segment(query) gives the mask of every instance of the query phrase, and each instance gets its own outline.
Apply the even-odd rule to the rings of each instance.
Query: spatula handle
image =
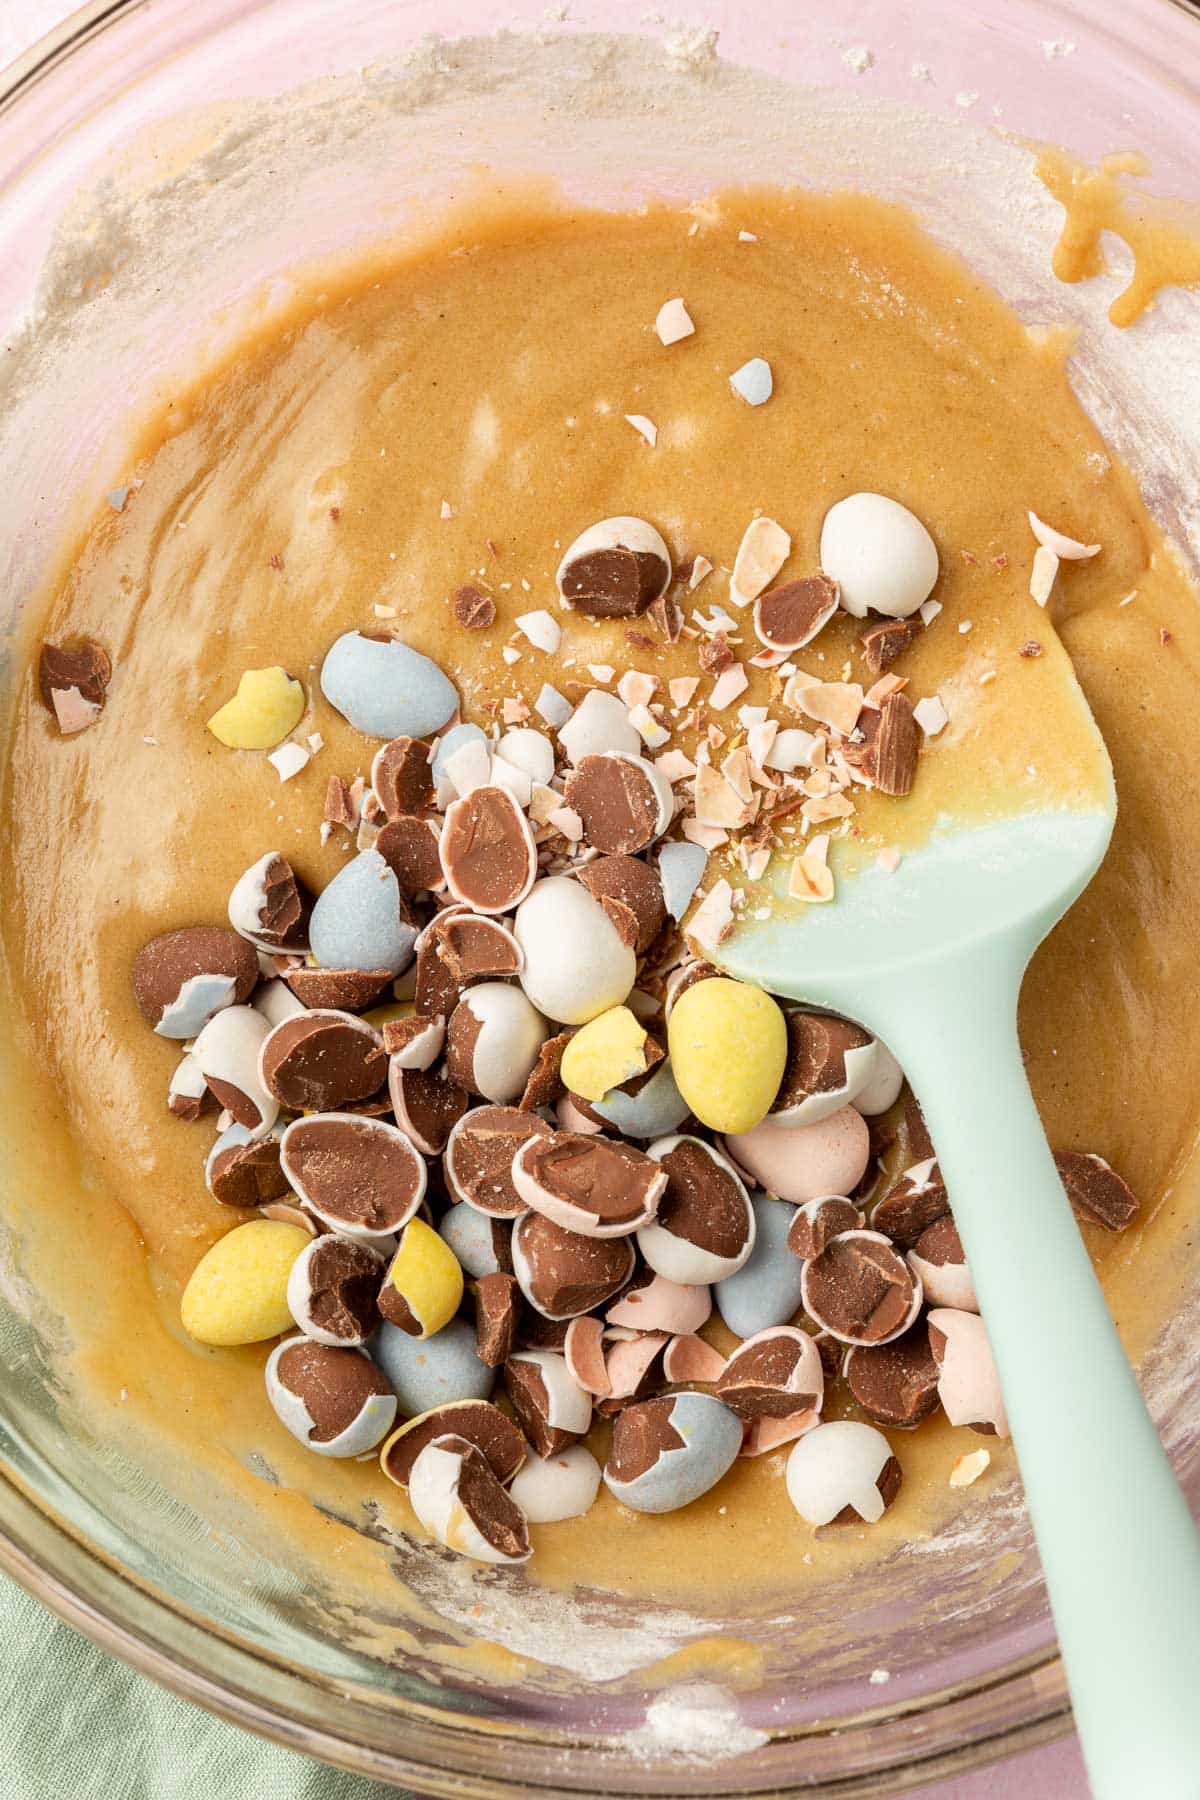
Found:
[[[1021,967],[1000,956],[991,965],[942,970],[897,1015],[893,1037],[930,1129],[997,1363],[1092,1786],[1099,1800],[1195,1800],[1200,1793],[1200,1540],[1118,1337],[1050,1153],[1023,1069],[1015,1024]]]

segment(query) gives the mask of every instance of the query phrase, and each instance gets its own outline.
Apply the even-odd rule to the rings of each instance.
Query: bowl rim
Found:
[[[344,1770],[443,1800],[503,1800],[523,1792],[549,1800],[575,1800],[594,1789],[531,1778],[526,1786],[411,1753],[403,1734],[384,1750],[275,1701],[264,1701],[247,1682],[212,1673],[203,1656],[215,1634],[66,1526],[48,1501],[33,1498],[19,1477],[0,1427],[0,1569],[58,1618],[102,1649],[175,1695],[266,1740]],[[833,1800],[874,1800],[950,1779],[1061,1739],[1073,1726],[1061,1660],[1054,1649],[1013,1662],[998,1673],[937,1691],[899,1711],[881,1706],[850,1720],[771,1737],[770,1747],[862,1732],[877,1740],[884,1727],[920,1717],[952,1717],[983,1695],[1003,1692],[1019,1705],[1019,1716],[991,1729],[975,1729],[966,1715],[955,1743],[923,1748],[918,1733],[897,1731],[893,1760],[827,1781],[793,1785],[786,1770],[764,1770],[751,1787],[668,1785],[609,1787],[612,1794],[677,1796],[701,1791],[711,1800],[736,1800],[755,1791]],[[92,41],[149,7],[152,0],[85,0],[0,71],[0,116],[9,112]],[[431,1729],[444,1750],[470,1736],[494,1747],[495,1735],[472,1730],[465,1716],[461,1724],[439,1722]],[[287,1665],[287,1679],[328,1704],[337,1687],[313,1671]],[[265,1650],[222,1635],[231,1657],[249,1673],[272,1663]],[[1200,21],[1200,0],[1157,0],[1157,4]],[[536,1747],[551,1747],[550,1735],[529,1733],[525,1741]],[[432,1728],[427,1710],[412,1708],[419,1721],[423,1733]],[[159,1620],[185,1643],[167,1644]],[[402,1703],[392,1716],[404,1727],[407,1709]]]

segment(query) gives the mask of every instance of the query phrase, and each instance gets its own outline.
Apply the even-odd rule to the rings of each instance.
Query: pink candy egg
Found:
[[[769,1193],[796,1204],[827,1196],[852,1194],[865,1172],[870,1156],[869,1132],[864,1118],[849,1105],[810,1125],[787,1127],[766,1121],[747,1132],[726,1137],[726,1147],[736,1162]]]

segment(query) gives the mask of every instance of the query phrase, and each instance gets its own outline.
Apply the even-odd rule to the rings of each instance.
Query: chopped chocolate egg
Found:
[[[501,1367],[512,1354],[521,1313],[521,1296],[515,1277],[498,1270],[480,1277],[474,1284],[476,1347],[479,1360],[492,1370]]]
[[[297,1015],[305,1010],[305,1005],[282,978],[276,977],[261,982],[251,1000],[251,1005],[266,1021],[272,1028],[286,1019]]]
[[[507,1106],[489,1105],[466,1111],[451,1129],[444,1152],[444,1172],[447,1186],[455,1199],[493,1218],[513,1220],[529,1210],[513,1185],[513,1161],[518,1150],[529,1137],[550,1137],[552,1128],[535,1113]]]
[[[560,1063],[561,1078],[572,1095],[592,1102],[604,1100],[610,1091],[647,1072],[654,1064],[654,1054],[661,1055],[652,1044],[645,1029],[627,1006],[610,1008],[581,1027],[567,1042]]]
[[[486,782],[490,759],[489,741],[480,727],[473,723],[458,723],[447,729],[434,745],[431,763],[431,773],[434,784],[436,804],[444,810],[461,791],[449,774],[450,766],[460,751],[473,745],[485,771],[481,779]]]
[[[608,1008],[623,1003],[636,981],[637,965],[632,941],[626,941],[611,922],[604,906],[576,881],[558,875],[539,879],[517,909],[513,931],[525,959],[519,981],[539,1013],[561,1024],[582,1025]]]
[[[449,1208],[439,1221],[438,1230],[467,1274],[475,1278],[500,1270],[511,1270],[510,1229],[506,1223],[492,1218],[466,1203],[458,1202]]]
[[[426,1070],[408,1068],[393,1060],[387,1069],[388,1093],[398,1126],[409,1138],[417,1150],[427,1157],[440,1155],[454,1126],[469,1107],[470,1098],[466,1090],[453,1081],[443,1069],[433,1068]]]
[[[478,1447],[499,1482],[506,1484],[523,1464],[528,1449],[520,1430],[509,1417],[488,1401],[466,1399],[442,1404],[401,1424],[383,1444],[380,1456],[382,1472],[400,1487],[406,1487],[416,1459],[430,1442],[451,1433]]]
[[[902,1249],[911,1249],[927,1228],[950,1212],[949,1200],[933,1158],[908,1169],[876,1204],[871,1215],[871,1228],[885,1234]]]
[[[824,1374],[820,1356],[813,1339],[798,1327],[778,1326],[761,1331],[744,1340],[730,1355],[716,1383],[716,1393],[729,1409],[749,1424],[761,1418],[783,1419],[808,1411],[819,1412],[824,1395]]]
[[[839,600],[837,585],[822,574],[787,583],[759,595],[754,605],[753,622],[756,636],[768,649],[789,653],[799,650],[813,641],[837,611]]]
[[[408,1484],[410,1503],[420,1523],[438,1541],[459,1554],[486,1564],[514,1564],[526,1561],[532,1553],[525,1516],[493,1473],[480,1450],[458,1436],[445,1436],[427,1443],[411,1468]]]
[[[881,1345],[850,1347],[844,1353],[842,1373],[855,1402],[876,1424],[897,1429],[912,1429],[938,1408],[938,1367],[930,1345],[928,1328],[921,1322],[900,1337]]]
[[[440,1331],[454,1316],[462,1300],[464,1289],[463,1271],[447,1242],[420,1217],[414,1217],[403,1227],[397,1247],[378,1294],[378,1306],[383,1318],[413,1337],[428,1338]]]
[[[511,792],[500,786],[480,786],[447,808],[440,841],[440,856],[448,888],[456,899],[486,915],[509,912],[528,896],[537,872],[537,851],[529,823]]]
[[[626,1327],[645,1332],[662,1332],[672,1335],[696,1333],[709,1319],[712,1309],[711,1294],[706,1286],[678,1283],[648,1268],[639,1272],[606,1311],[605,1317],[608,1325]]]
[[[614,1426],[612,1444],[604,1470],[604,1481],[615,1498],[637,1512],[658,1513],[673,1511],[692,1502],[717,1484],[737,1459],[742,1440],[742,1423],[717,1398],[691,1392],[638,1402],[622,1410]]]
[[[669,1059],[661,1062],[633,1082],[614,1089],[601,1099],[591,1103],[591,1111],[623,1136],[643,1140],[654,1139],[674,1132],[687,1121],[691,1110],[677,1089]]]
[[[426,1191],[426,1165],[403,1132],[385,1120],[344,1113],[316,1113],[294,1120],[284,1131],[279,1152],[282,1172],[308,1211],[331,1230],[354,1238],[374,1238],[397,1232],[415,1215]]]
[[[555,773],[555,758],[553,744],[544,733],[529,727],[515,727],[503,733],[496,746],[496,758],[527,776],[531,784],[549,785]]]
[[[397,1402],[384,1377],[363,1350],[332,1347],[297,1335],[284,1340],[272,1351],[265,1368],[266,1390],[271,1406],[286,1429],[317,1454],[335,1457],[357,1457],[373,1450],[393,1426]]]
[[[191,1053],[196,1065],[221,1106],[256,1137],[265,1135],[274,1125],[279,1113],[279,1103],[260,1073],[261,1052],[272,1031],[265,1019],[252,1007],[231,1005],[216,1013],[195,1039]]]
[[[663,1351],[663,1371],[665,1379],[672,1384],[716,1383],[723,1371],[726,1359],[704,1339],[692,1333],[673,1338]]]
[[[605,1361],[608,1395],[597,1402],[597,1411],[603,1416],[609,1416],[622,1410],[627,1403],[643,1399],[661,1387],[661,1357],[670,1339],[667,1332],[645,1332],[619,1327],[607,1327],[605,1333],[606,1346]]]
[[[372,1336],[380,1322],[376,1296],[385,1266],[384,1257],[365,1243],[330,1233],[316,1238],[302,1250],[290,1269],[287,1287],[287,1303],[293,1319],[304,1334],[321,1344],[359,1346]]]
[[[714,1299],[721,1316],[729,1329],[741,1338],[751,1337],[764,1329],[790,1323],[801,1307],[803,1264],[787,1253],[787,1237],[795,1211],[791,1204],[757,1193],[751,1200],[755,1224],[753,1247],[740,1268],[714,1286]]]
[[[819,1254],[803,1264],[801,1295],[805,1310],[814,1321],[843,1344],[877,1346],[907,1331],[920,1313],[923,1295],[920,1277],[885,1235],[873,1231],[853,1230],[833,1238]]]
[[[384,1020],[381,1028],[385,1050],[389,1056],[389,1067],[392,1061],[402,1070],[428,1071],[440,1059],[445,1043],[445,1023],[442,1016],[429,1017],[414,1013],[401,1018]]]
[[[833,1421],[820,1426],[797,1442],[788,1459],[786,1478],[788,1496],[800,1517],[815,1526],[877,1522],[895,1498],[901,1483],[901,1469],[886,1438],[875,1427],[854,1421]]]
[[[388,1077],[388,1063],[381,1036],[369,1023],[351,1014],[331,1009],[310,1010],[286,1020],[263,1037],[258,1062],[262,1084],[279,1104],[294,1111],[334,1112],[350,1102],[365,1100],[378,1092]]]
[[[884,1043],[876,1039],[874,1060],[871,1073],[866,1082],[854,1096],[854,1108],[869,1119],[889,1110],[898,1098],[904,1081],[903,1072],[900,1065]]]
[[[856,1190],[870,1159],[870,1137],[865,1121],[853,1106],[845,1105],[815,1123],[803,1125],[780,1125],[769,1119],[750,1130],[727,1135],[726,1146],[738,1165],[772,1194],[795,1203],[833,1195],[850,1195]]]
[[[607,1371],[605,1355],[605,1327],[601,1320],[591,1314],[579,1314],[568,1323],[563,1341],[563,1352],[569,1372],[578,1385],[593,1396],[602,1398],[611,1394],[612,1388]]]
[[[289,1183],[282,1169],[280,1137],[273,1133],[258,1140],[243,1126],[234,1122],[218,1136],[207,1156],[204,1169],[205,1181],[214,1198],[224,1205],[245,1208],[265,1206],[290,1194]]]
[[[922,1283],[926,1304],[935,1307],[946,1307],[972,1312],[980,1310],[971,1276],[953,1218],[947,1214],[923,1230],[909,1254],[909,1265]]]
[[[875,1039],[861,1027],[836,1016],[793,1010],[787,1014],[788,1052],[782,1080],[767,1122],[788,1127],[812,1124],[831,1115],[852,1100],[873,1075],[878,1047]]]
[[[584,1236],[532,1211],[518,1220],[511,1237],[512,1268],[524,1297],[538,1313],[549,1320],[566,1320],[591,1311],[613,1297],[628,1281],[636,1264],[632,1245],[627,1238]]]
[[[672,841],[661,845],[658,854],[658,867],[666,910],[677,923],[682,920],[703,877],[707,863],[707,853],[701,845],[691,843]]]
[[[396,975],[410,962],[417,933],[396,875],[378,850],[370,847],[360,853],[335,875],[316,900],[309,923],[309,947],[318,965],[330,969],[387,970]]]
[[[312,897],[300,883],[287,860],[278,851],[270,851],[247,869],[234,886],[228,902],[228,920],[236,932],[254,946],[273,952],[302,953],[308,948],[308,923],[313,903]]]
[[[218,927],[198,926],[172,930],[148,941],[137,954],[132,969],[133,994],[142,1013],[160,1036],[182,1040],[193,1039],[219,1010],[246,1002],[258,982],[258,963],[252,949],[235,934]]]
[[[350,631],[337,638],[326,655],[320,673],[320,687],[327,701],[358,730],[368,736],[392,740],[402,737],[422,738],[440,730],[451,719],[460,704],[457,692],[442,670],[428,657],[390,637]]]
[[[593,897],[603,902],[607,900],[628,907],[636,923],[635,953],[640,956],[647,952],[657,937],[666,919],[663,884],[658,873],[645,862],[632,855],[620,853],[601,856],[579,870],[579,879]]]
[[[466,990],[451,1016],[446,1031],[446,1067],[451,1079],[467,1090],[501,1106],[520,1098],[549,1031],[547,1023],[520,988],[500,982],[486,982]]]
[[[773,378],[770,366],[762,357],[754,357],[730,374],[729,383],[735,394],[750,406],[759,407],[769,400],[773,392]]]
[[[371,971],[324,969],[301,965],[289,970],[285,978],[286,985],[305,1009],[363,1012],[372,1007],[394,980],[392,971],[385,969]]]
[[[485,1364],[478,1354],[475,1331],[465,1319],[455,1318],[431,1338],[415,1338],[387,1321],[381,1324],[371,1344],[371,1354],[395,1392],[401,1414],[409,1419],[455,1401],[488,1399],[494,1387],[494,1370]]]
[[[645,612],[669,587],[672,570],[670,553],[660,533],[644,520],[630,516],[614,516],[587,528],[570,544],[559,565],[556,578],[559,593],[569,606],[594,618],[630,618]]]
[[[827,1196],[805,1202],[797,1207],[788,1231],[787,1248],[803,1261],[819,1256],[833,1238],[863,1228],[864,1216],[850,1200],[837,1196]]]
[[[585,1445],[576,1443],[546,1457],[530,1453],[510,1485],[509,1493],[531,1524],[553,1523],[580,1517],[590,1510],[598,1492],[601,1479],[600,1465]]]
[[[590,1429],[592,1414],[592,1397],[573,1380],[561,1353],[528,1350],[515,1353],[506,1363],[503,1371],[505,1387],[517,1421],[536,1454],[544,1458],[559,1452]]]
[[[226,747],[239,750],[268,750],[282,743],[302,718],[306,703],[304,687],[280,667],[247,670],[241,675],[235,695],[217,710],[207,721],[207,729]]]
[[[1000,1385],[983,1320],[975,1313],[941,1307],[931,1310],[927,1319],[930,1346],[938,1368],[938,1395],[951,1425],[966,1425],[987,1435],[1009,1436],[1009,1427]]]
[[[1103,1158],[1094,1153],[1055,1151],[1054,1160],[1069,1199],[1078,1216],[1111,1231],[1122,1230],[1131,1223],[1138,1210],[1138,1202],[1128,1185]]]
[[[893,498],[861,491],[839,501],[825,514],[820,541],[821,570],[839,586],[842,608],[859,619],[873,612],[896,618],[908,618],[929,596],[939,576],[938,553],[929,532],[917,517]]]
[[[651,1159],[627,1144],[603,1138],[555,1131],[547,1137],[532,1136],[518,1150],[512,1166],[513,1186],[526,1205],[563,1227],[586,1236],[604,1238],[631,1234],[653,1218],[667,1183],[666,1173]]]
[[[700,1287],[729,1278],[747,1262],[755,1246],[757,1219],[744,1185],[728,1159],[698,1137],[667,1136],[651,1144],[647,1154],[663,1168],[667,1181],[655,1219],[638,1230],[638,1248],[651,1270],[673,1282]]]
[[[434,819],[402,815],[388,821],[379,829],[372,846],[389,867],[406,902],[412,902],[424,895],[444,893],[447,883],[441,857],[441,830]]]
[[[38,688],[44,705],[55,714],[64,735],[94,722],[103,706],[112,674],[111,660],[106,650],[93,640],[80,638],[61,645],[43,643],[38,664]]]
[[[621,751],[585,756],[568,775],[565,790],[566,804],[580,814],[586,843],[606,856],[631,855],[648,848],[671,824],[675,802],[670,784],[648,760]]]
[[[185,1051],[173,1071],[168,1084],[167,1107],[172,1116],[192,1123],[217,1105],[211,1093],[193,1055]]]
[[[428,745],[408,734],[393,739],[378,750],[372,761],[370,773],[371,786],[388,821],[404,815],[418,815],[433,804],[434,794],[431,753]]]
[[[569,718],[558,730],[558,742],[572,765],[576,766],[587,756],[613,753],[638,754],[643,746],[640,734],[630,722],[628,709],[618,697],[593,688],[585,694]]]

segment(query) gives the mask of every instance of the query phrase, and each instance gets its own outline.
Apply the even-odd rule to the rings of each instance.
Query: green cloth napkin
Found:
[[[406,1800],[400,1790],[334,1770],[220,1721],[133,1671],[64,1624],[12,1582],[0,1576],[0,1792],[6,1800]]]

